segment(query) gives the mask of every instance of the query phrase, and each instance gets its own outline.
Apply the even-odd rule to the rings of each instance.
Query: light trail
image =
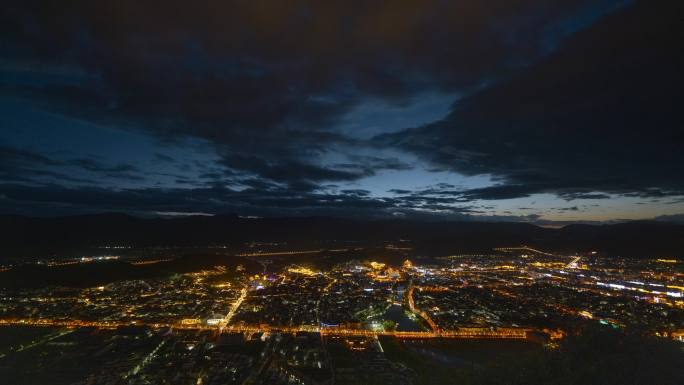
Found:
[[[523,246],[519,247],[508,247],[494,248],[495,251],[509,252],[516,251],[527,251],[547,256],[559,256],[557,255],[552,253],[546,252],[539,250],[526,246]]]
[[[323,294],[319,296],[315,305],[316,322],[319,326],[321,324],[320,319],[320,303],[322,299],[330,289],[337,281],[337,279],[331,279],[326,275],[325,274],[326,279],[330,279],[327,285],[323,288]]]
[[[169,258],[170,259],[145,260],[145,261],[130,262],[131,265],[137,265],[135,266],[144,265],[157,264],[157,263],[173,261],[174,260],[173,258]]]
[[[333,328],[321,328],[313,325],[287,326],[255,325],[234,325],[222,326],[200,325],[186,325],[179,323],[172,323],[168,324],[158,323],[147,324],[143,323],[135,323],[134,326],[146,326],[152,328],[172,328],[178,330],[200,330],[219,331],[223,333],[282,333],[293,334],[302,332],[319,333],[323,336],[364,337],[391,336],[402,339],[431,339],[436,338],[459,339],[528,339],[530,333],[541,331],[529,328],[503,328],[467,327],[446,331],[405,332],[399,331],[375,331],[363,329]],[[107,329],[132,326],[131,322],[110,322],[67,320],[53,320],[47,319],[23,320],[0,319],[0,325],[49,326],[56,326],[73,328],[84,327],[93,327]]]
[[[259,256],[268,256],[287,255],[310,254],[319,253],[325,250],[322,249],[317,250],[294,251],[269,252],[242,253],[236,255],[242,257]]]
[[[566,268],[570,269],[571,268],[575,268],[579,265],[576,264],[581,260],[582,257],[580,256],[576,256],[571,262],[566,265]]]
[[[439,326],[433,321],[429,315],[419,309],[416,308],[414,301],[413,294],[415,287],[411,281],[409,290],[407,294],[408,298],[409,308],[413,313],[419,316],[425,320],[431,328],[433,332],[439,332],[440,330]]]
[[[234,316],[239,307],[242,303],[246,297],[248,291],[246,287],[242,289],[240,297],[234,302],[226,316],[224,318],[223,322],[227,325],[231,320]]]
[[[39,340],[28,345],[22,346],[13,351],[15,352],[19,352],[27,350],[46,343],[59,338],[65,335],[72,333],[75,330],[71,329],[62,330],[51,334]],[[6,354],[0,354],[0,358],[6,357]]]
[[[166,340],[162,340],[148,355],[143,358],[144,359],[122,378],[126,379],[131,376],[135,375],[152,361],[158,351],[166,342]]]

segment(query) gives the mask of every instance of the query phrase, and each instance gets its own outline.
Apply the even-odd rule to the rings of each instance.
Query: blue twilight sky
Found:
[[[681,1],[560,0],[556,1],[400,1],[384,4],[341,1],[284,3],[213,2],[206,6],[192,6],[184,2],[124,2],[108,3],[11,0],[0,20],[0,214],[47,216],[117,211],[141,215],[237,213],[246,216],[336,216],[362,218],[400,218],[527,221],[540,224],[656,218],[680,221],[684,215],[684,141],[681,108],[683,55],[679,46]]]

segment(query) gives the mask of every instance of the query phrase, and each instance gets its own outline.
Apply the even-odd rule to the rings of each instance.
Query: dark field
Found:
[[[530,342],[520,341],[485,340],[399,340],[393,337],[381,336],[379,339],[386,357],[392,361],[399,362],[414,370],[418,376],[418,384],[431,384],[454,383],[455,379],[471,369],[483,367],[493,363],[505,361],[513,363],[531,353],[543,350],[542,346]]]

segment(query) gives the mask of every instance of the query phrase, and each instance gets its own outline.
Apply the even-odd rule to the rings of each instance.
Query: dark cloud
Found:
[[[29,186],[21,184],[0,184],[0,210],[7,213],[34,214],[50,215],[115,211],[144,214],[160,212],[179,212],[236,213],[244,215],[275,216],[287,215],[296,216],[323,216],[380,218],[399,214],[419,217],[427,211],[432,215],[453,219],[469,219],[470,208],[442,205],[437,201],[426,201],[417,206],[411,199],[397,198],[375,198],[368,196],[368,192],[361,190],[346,191],[342,194],[321,193],[306,191],[295,193],[290,189],[278,189],[270,186],[267,192],[259,188],[248,188],[240,191],[218,186],[197,188],[151,188],[115,190],[97,187],[65,187],[55,184],[36,186]]]
[[[185,136],[204,138],[218,147],[227,167],[281,181],[292,175],[294,181],[349,180],[373,174],[373,170],[338,170],[321,166],[318,157],[344,146],[357,145],[348,137],[329,131],[338,120],[369,99],[378,99],[401,107],[424,91],[457,92],[475,88],[543,55],[562,37],[625,1],[611,0],[506,1],[494,0],[474,2],[430,0],[404,0],[378,4],[343,1],[266,2],[214,1],[201,5],[178,1],[120,1],[110,4],[96,4],[91,1],[64,2],[21,0],[4,4],[0,25],[0,38],[7,61],[5,81],[0,84],[3,94],[28,98],[47,109],[101,124],[148,131],[171,141]],[[298,169],[283,173],[281,164]]]
[[[175,160],[171,157],[170,156],[158,153],[155,153],[155,158],[160,161],[173,163],[174,161]]]
[[[103,164],[95,159],[76,159],[68,162],[69,164],[77,166],[87,170],[95,172],[116,173],[138,171],[138,170],[135,166],[128,164],[119,164],[112,166]]]
[[[459,193],[461,195],[468,200],[499,200],[526,197],[535,192],[540,192],[533,189],[535,188],[525,185],[501,185],[499,186],[494,186],[467,190]]]
[[[370,195],[370,191],[361,189],[349,189],[345,190],[341,190],[341,194],[359,197],[366,197]]]
[[[428,188],[413,190],[414,191],[395,189],[389,191],[395,194],[409,196],[415,199],[425,199],[429,198],[433,199],[448,200],[452,202],[468,202],[476,200],[502,200],[529,196],[534,192],[529,186],[519,185],[498,185],[480,188],[474,188],[468,189],[444,183],[428,187]]]
[[[411,193],[412,192],[411,190],[399,189],[391,189],[387,191],[394,194],[406,195]]]
[[[561,45],[556,53],[501,82],[459,101],[447,118],[439,122],[376,138],[378,142],[406,149],[431,162],[435,167],[468,175],[487,174],[493,176],[500,185],[464,191],[461,195],[469,199],[504,199],[525,197],[538,193],[553,193],[564,199],[606,199],[612,194],[633,197],[660,197],[684,194],[684,122],[681,105],[684,95],[684,51],[679,48],[684,31],[681,16],[684,6],[680,1],[638,1],[635,6],[615,13],[580,32]]]
[[[46,156],[29,151],[5,146],[0,146],[0,159],[2,160],[1,164],[5,166],[20,164],[37,164],[50,166],[59,164],[60,162],[54,160]]]
[[[133,165],[120,163],[113,166],[91,158],[70,159],[64,160],[21,149],[0,146],[0,180],[11,181],[35,182],[35,179],[49,178],[55,181],[83,183],[89,183],[93,181],[81,172],[75,175],[68,168],[74,168],[89,172],[96,175],[98,179],[106,178],[136,180],[143,180],[142,176],[135,174],[140,171]]]
[[[248,215],[339,215],[343,216],[442,215],[461,218],[473,214],[491,214],[495,207],[475,207],[473,201],[512,199],[548,192],[566,201],[615,197],[657,198],[684,195],[684,141],[681,114],[682,86],[681,1],[577,0],[485,0],[481,1],[401,0],[384,3],[343,1],[257,2],[213,1],[200,5],[177,1],[119,1],[115,2],[23,0],[6,3],[0,16],[0,97],[24,100],[44,111],[91,125],[145,133],[180,149],[192,140],[204,144],[215,159],[177,158],[165,149],[150,154],[162,171],[96,157],[64,156],[6,147],[0,148],[0,189],[3,211],[14,212],[119,210],[133,212],[236,212]],[[379,104],[400,110],[428,94],[447,95],[453,107],[446,119],[416,127],[391,127],[392,133],[367,140],[338,126],[350,120],[364,129],[366,122],[353,120],[360,107],[370,103],[377,107],[363,112],[373,116]],[[353,184],[380,173],[413,170],[421,161],[432,171],[456,172],[467,176],[491,175],[494,186],[442,184],[411,190],[402,182],[384,198]],[[126,181],[127,187],[105,188],[104,181]],[[153,179],[158,175],[168,178],[171,187]],[[520,218],[538,222],[539,213]]]
[[[599,193],[594,193],[578,191],[565,190],[558,193],[564,199],[568,201],[579,199],[590,199],[594,200],[601,199],[610,199],[610,195]]]
[[[348,157],[353,163],[346,164],[338,164],[337,167],[352,168],[356,168],[361,167],[366,169],[368,173],[380,170],[392,170],[394,171],[409,170],[414,167],[409,163],[401,160],[396,157],[391,157],[365,156],[352,154]]]
[[[348,170],[328,168],[312,164],[308,164],[294,159],[281,159],[277,161],[257,156],[241,155],[232,155],[223,157],[222,164],[231,169],[237,169],[255,174],[268,179],[278,182],[294,182],[313,181],[315,182],[337,180],[341,181],[358,179],[365,175],[369,175],[367,170]]]

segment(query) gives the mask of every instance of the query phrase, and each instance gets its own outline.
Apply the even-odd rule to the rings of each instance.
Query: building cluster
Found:
[[[0,319],[14,319],[66,321],[72,320],[120,323],[163,324],[180,322],[191,323],[211,323],[224,317],[227,311],[239,296],[242,287],[240,281],[223,278],[226,273],[221,269],[217,269],[154,279],[117,281],[108,285],[82,289],[74,288],[50,287],[26,290],[8,290],[0,291]]]
[[[276,263],[262,263],[264,271],[256,275],[241,268],[216,267],[212,269],[151,279],[130,279],[90,288],[51,287],[35,289],[0,290],[0,327],[21,330],[33,325],[44,327],[30,341],[0,349],[0,374],[10,371],[15,375],[30,376],[38,383],[49,381],[48,370],[66,383],[75,385],[164,384],[320,384],[415,383],[417,376],[410,368],[388,358],[381,345],[382,338],[432,339],[465,338],[526,338],[544,343],[574,329],[593,323],[636,330],[669,338],[684,339],[684,262],[674,259],[640,260],[602,258],[594,255],[567,256],[544,253],[529,249],[502,249],[490,255],[458,255],[435,259],[406,260],[395,266],[375,261],[347,261],[320,272],[314,265],[286,263],[286,257]]]

